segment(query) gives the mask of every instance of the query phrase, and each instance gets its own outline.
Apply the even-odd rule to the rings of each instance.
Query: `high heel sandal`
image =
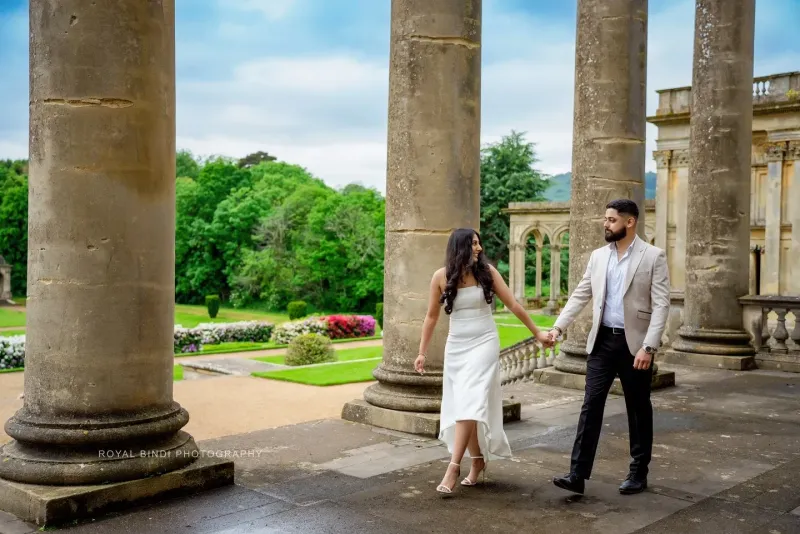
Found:
[[[476,486],[478,483],[477,477],[482,476],[484,482],[485,480],[485,475],[487,463],[484,460],[484,465],[478,472],[476,476],[476,481],[469,480],[469,475],[464,479],[462,480],[461,485],[466,486]],[[483,460],[483,456],[476,456],[471,459],[479,459]]]
[[[455,483],[453,488],[449,488],[443,484],[440,484],[436,489],[437,493],[442,497],[448,497],[452,495],[452,492],[455,486]],[[455,465],[459,467],[458,473],[456,476],[456,480],[460,475],[460,465],[453,462],[449,462],[448,469],[450,465]]]

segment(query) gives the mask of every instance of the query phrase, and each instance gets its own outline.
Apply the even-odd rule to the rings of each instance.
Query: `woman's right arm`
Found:
[[[424,372],[424,362],[431,339],[440,314],[441,306],[439,300],[442,293],[442,282],[444,278],[444,269],[439,269],[433,276],[430,284],[428,308],[423,325],[418,357],[415,361],[415,369],[419,372]]]

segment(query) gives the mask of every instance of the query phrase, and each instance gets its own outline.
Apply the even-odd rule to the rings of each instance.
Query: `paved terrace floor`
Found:
[[[779,534],[800,533],[800,376],[762,371],[738,372],[671,367],[677,374],[678,387],[655,393],[655,446],[648,492],[626,497],[616,491],[629,463],[627,427],[623,398],[610,397],[594,474],[582,498],[555,488],[550,479],[566,471],[582,398],[581,392],[523,383],[504,389],[523,403],[523,420],[505,427],[516,457],[490,463],[485,486],[458,489],[454,497],[443,501],[433,492],[447,463],[447,451],[436,441],[359,425],[332,418],[202,440],[199,445],[206,451],[255,451],[255,455],[237,460],[236,485],[201,494],[165,501],[65,528],[70,534],[215,533],[482,533],[494,532],[591,533],[750,533]],[[0,532],[7,534],[36,532],[36,528],[0,513]],[[229,410],[264,410],[232,403]],[[334,400],[320,396],[319,404]]]

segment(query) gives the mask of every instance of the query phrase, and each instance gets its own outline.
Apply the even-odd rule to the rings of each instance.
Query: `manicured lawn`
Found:
[[[0,369],[0,374],[5,373],[20,372],[24,370],[24,368],[12,368],[10,369]]]
[[[191,328],[196,326],[201,323],[220,323],[246,321],[256,320],[263,321],[267,321],[277,324],[288,321],[288,315],[279,313],[272,313],[253,310],[238,310],[227,308],[221,308],[217,316],[212,320],[208,315],[206,306],[175,304],[175,324],[179,324],[187,328]]]
[[[184,371],[182,366],[178,365],[174,365],[173,368],[173,380],[175,381],[179,381],[183,380],[184,375]]]
[[[361,382],[373,381],[372,371],[379,365],[381,359],[375,359],[359,362],[348,362],[308,367],[309,366],[266,372],[253,373],[253,376],[317,386],[327,386]]]
[[[19,329],[21,330],[12,330],[0,331],[0,337],[8,337],[25,334],[27,332],[23,329]]]
[[[0,307],[0,327],[24,327],[26,323],[26,314],[22,311],[11,310],[5,307]]]
[[[382,358],[383,346],[375,346],[373,347],[363,347],[348,349],[336,350],[336,355],[339,362],[344,362],[363,359],[376,358]],[[281,365],[285,364],[284,354],[273,356],[255,357],[254,360]]]

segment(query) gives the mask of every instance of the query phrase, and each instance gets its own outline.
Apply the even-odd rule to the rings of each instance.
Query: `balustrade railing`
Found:
[[[800,297],[776,296],[748,296],[740,299],[744,307],[745,319],[750,325],[751,334],[753,338],[753,345],[757,352],[758,367],[775,368],[800,372]]]
[[[552,366],[555,358],[555,348],[546,349],[537,343],[534,338],[529,338],[500,351],[501,381],[502,385],[514,384],[533,380],[534,370]]]

